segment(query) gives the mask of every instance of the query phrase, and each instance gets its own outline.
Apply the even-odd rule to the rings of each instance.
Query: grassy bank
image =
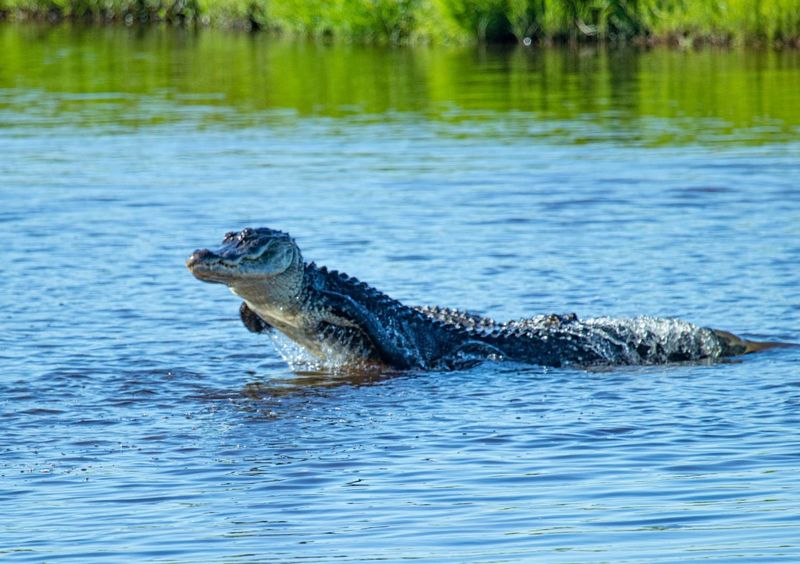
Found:
[[[747,43],[800,46],[800,0],[351,0],[0,0],[0,15],[7,19],[84,20],[99,22],[122,22],[130,25],[154,22],[165,22],[183,25],[207,25],[271,30],[276,32],[316,37],[333,37],[354,41],[393,43],[425,41],[442,42],[491,41],[555,42],[564,41],[619,40],[647,42],[707,43],[722,44]]]

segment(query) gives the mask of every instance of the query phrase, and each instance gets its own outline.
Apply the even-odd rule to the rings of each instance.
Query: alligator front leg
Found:
[[[246,328],[250,331],[256,333],[265,333],[271,331],[273,328],[253,311],[249,308],[245,302],[242,303],[239,309],[240,318]]]

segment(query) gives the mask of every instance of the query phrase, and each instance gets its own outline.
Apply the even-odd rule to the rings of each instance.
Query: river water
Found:
[[[238,301],[222,287],[198,283],[182,264],[192,249],[216,244],[226,230],[265,225],[292,232],[308,259],[347,272],[410,304],[444,304],[503,318],[555,312],[592,316],[670,315],[755,338],[800,342],[800,55],[795,52],[380,48],[302,43],[206,31],[43,28],[0,26],[0,324],[0,555],[19,561],[291,562],[295,561],[552,562],[800,562],[800,349],[781,349],[724,363],[589,371],[491,363],[463,371],[360,376],[292,373],[267,337],[247,333],[237,318]]]

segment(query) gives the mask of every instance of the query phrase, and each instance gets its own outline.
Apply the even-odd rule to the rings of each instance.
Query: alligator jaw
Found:
[[[214,283],[230,284],[236,279],[248,275],[242,268],[241,260],[234,262],[225,259],[219,255],[207,249],[198,249],[186,260],[186,266],[195,277],[200,280],[205,282]]]
[[[239,282],[246,282],[276,274],[261,259],[266,246],[258,248],[253,252],[245,254],[237,253],[235,249],[224,246],[215,252],[208,249],[198,249],[186,260],[186,265],[195,277],[202,281],[213,283],[223,283],[229,285]]]

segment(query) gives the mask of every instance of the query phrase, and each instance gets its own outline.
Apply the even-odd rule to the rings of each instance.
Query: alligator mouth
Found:
[[[204,281],[215,282],[224,282],[232,278],[248,275],[256,275],[260,273],[255,267],[261,257],[242,256],[233,260],[227,259],[207,249],[201,249],[196,251],[187,259],[186,266],[196,278]]]

